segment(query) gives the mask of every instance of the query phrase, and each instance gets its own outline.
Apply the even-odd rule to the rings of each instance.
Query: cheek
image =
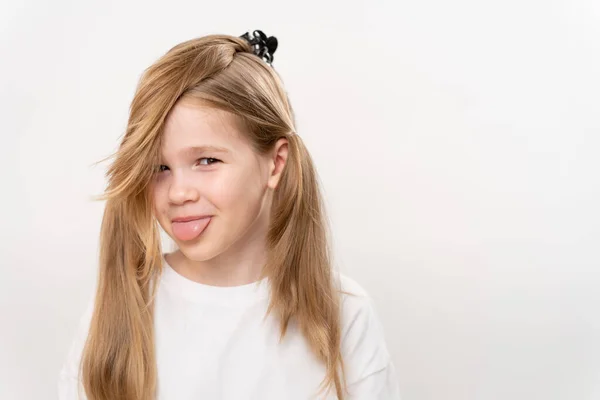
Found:
[[[215,205],[223,210],[228,209],[236,208],[239,204],[244,202],[250,194],[251,186],[243,175],[237,175],[219,181],[214,186],[214,190],[210,191],[211,193],[207,193],[210,199],[214,201]]]
[[[263,190],[262,189],[263,184],[258,178],[256,174],[240,173],[234,176],[230,176],[229,179],[222,180],[218,187],[214,192],[213,203],[224,212],[230,211],[237,214],[242,213],[247,213],[255,209],[260,203]]]
[[[152,206],[154,217],[162,224],[166,218],[167,212],[167,205],[168,203],[165,192],[164,194],[160,187],[160,186],[153,188],[152,193],[153,198],[152,201]]]

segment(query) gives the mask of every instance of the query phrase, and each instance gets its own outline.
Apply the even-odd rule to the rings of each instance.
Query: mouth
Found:
[[[173,219],[172,218],[172,222],[188,222],[194,220],[203,219],[201,218],[211,217],[208,215],[190,215],[188,216],[177,217]]]
[[[191,217],[177,218],[172,221],[172,230],[175,237],[181,241],[187,241],[195,239],[201,235],[206,229],[212,219],[212,216],[197,216],[195,217]]]

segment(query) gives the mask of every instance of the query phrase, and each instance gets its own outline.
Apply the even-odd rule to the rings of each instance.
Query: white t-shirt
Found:
[[[279,341],[280,326],[273,314],[265,319],[269,295],[268,280],[235,287],[219,287],[204,285],[185,278],[169,266],[163,256],[164,271],[159,283],[155,306],[155,339],[158,380],[157,400],[295,400],[324,399],[323,395],[316,396],[326,369],[313,355],[297,327],[291,324],[283,340]],[[344,359],[349,393],[348,400],[400,400],[396,372],[385,343],[382,328],[374,310],[372,301],[357,283],[344,275],[340,275],[341,289],[354,295],[342,294],[342,355]],[[59,375],[58,388],[59,400],[85,400],[83,387],[77,376],[78,366],[92,313],[92,302],[81,319],[73,342]],[[337,399],[332,389],[326,399]]]

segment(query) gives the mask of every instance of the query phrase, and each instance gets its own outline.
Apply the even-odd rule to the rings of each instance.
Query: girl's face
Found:
[[[266,232],[268,225],[268,214],[271,204],[270,188],[275,188],[280,175],[278,157],[257,154],[242,131],[244,127],[234,115],[182,99],[173,107],[165,122],[160,160],[155,178],[152,183],[155,215],[160,225],[188,258],[197,261],[209,260],[223,253],[233,246],[256,242],[255,238]],[[188,222],[177,221],[183,219],[195,219]]]

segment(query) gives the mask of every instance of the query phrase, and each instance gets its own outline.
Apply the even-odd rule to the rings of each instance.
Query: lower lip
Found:
[[[206,229],[212,218],[213,217],[206,217],[195,220],[184,222],[172,222],[172,230],[174,235],[178,240],[183,241],[189,241],[195,239],[201,235]]]

